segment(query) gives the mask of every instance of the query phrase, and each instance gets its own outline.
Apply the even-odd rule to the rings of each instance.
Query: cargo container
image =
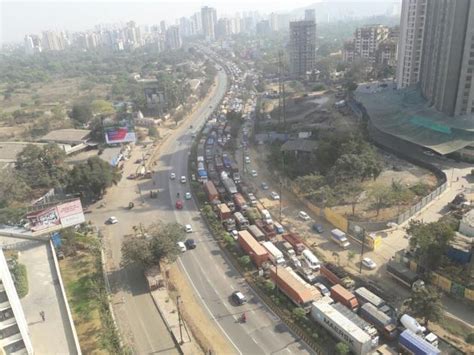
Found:
[[[282,235],[283,239],[290,243],[291,244],[298,255],[302,253],[306,248],[301,237],[298,234],[294,233],[288,233]]]
[[[251,259],[258,268],[265,262],[269,261],[268,251],[258,242],[254,239],[252,235],[247,231],[238,231],[238,240],[239,244],[245,252],[249,255]]]
[[[338,229],[335,229],[331,230],[331,236],[332,240],[345,249],[349,247],[351,245],[350,244],[345,233]]]
[[[407,329],[400,334],[399,341],[399,350],[402,354],[421,355],[436,355],[441,354],[441,351],[435,347],[419,336]]]
[[[379,343],[379,335],[377,329],[371,324],[362,318],[356,313],[349,309],[341,303],[333,303],[332,305],[334,309],[335,309],[340,313],[351,321],[357,326],[370,336],[372,340],[372,347],[377,347]]]
[[[406,286],[415,290],[424,286],[424,282],[419,278],[418,274],[417,274],[406,267],[402,264],[392,261],[388,261],[386,269],[388,274],[398,281],[402,284]]]
[[[226,175],[225,177],[223,176],[221,176],[221,181],[224,186],[225,190],[231,195],[233,195],[237,193],[238,191],[236,186],[233,180]]]
[[[359,305],[357,299],[354,294],[349,291],[341,285],[339,284],[335,284],[337,285],[332,286],[330,290],[331,292],[331,297],[337,302],[339,302],[350,309],[354,311],[357,310]]]
[[[331,304],[321,301],[319,302],[314,302],[311,307],[311,316],[314,321],[322,326],[327,330],[335,337],[339,340],[347,344],[351,350],[353,352],[357,355],[365,355],[371,353],[372,349],[372,338],[355,324],[335,309]]]
[[[260,242],[265,240],[265,234],[255,225],[250,225],[248,228],[248,230],[256,240]]]
[[[207,182],[208,180],[208,175],[206,170],[198,170],[198,181],[202,182],[203,183]]]
[[[384,306],[386,303],[383,299],[373,293],[364,287],[357,288],[354,292],[360,304],[362,304],[369,303],[373,305],[378,309]]]
[[[360,307],[359,313],[361,317],[370,323],[386,338],[390,340],[395,339],[398,333],[397,331],[396,322],[391,318],[379,310],[372,304],[367,302]]]
[[[270,279],[275,283],[279,290],[285,294],[293,303],[309,311],[311,304],[315,299],[317,297],[314,292],[306,287],[287,270],[283,267],[272,267],[269,269],[270,273]]]
[[[280,266],[285,264],[285,259],[282,252],[271,242],[269,241],[263,241],[261,243],[268,252],[269,253],[269,257],[271,261],[274,265],[276,265]]]
[[[319,260],[309,249],[305,249],[302,253],[304,259],[308,265],[310,269],[315,270],[319,270],[321,264]]]
[[[288,265],[285,269],[300,283],[307,289],[311,292],[314,298],[314,301],[318,301],[322,299],[324,297],[323,296],[318,288],[314,286],[302,277],[289,266]]]
[[[354,287],[355,283],[346,272],[342,269],[331,263],[321,265],[320,270],[321,275],[325,277],[333,284],[340,284],[346,288],[350,289]]]
[[[237,193],[233,195],[233,200],[237,210],[242,212],[246,211],[248,207],[244,197],[239,193]]]
[[[219,195],[216,188],[215,187],[214,183],[211,181],[206,181],[208,182],[204,183],[204,189],[207,195],[208,201],[211,202],[212,202],[219,199]]]
[[[217,212],[217,213],[221,221],[223,221],[232,217],[232,214],[230,210],[226,204],[223,203],[216,206]]]
[[[243,215],[241,212],[235,212],[234,215],[234,219],[239,229],[247,229],[249,225],[248,221]]]

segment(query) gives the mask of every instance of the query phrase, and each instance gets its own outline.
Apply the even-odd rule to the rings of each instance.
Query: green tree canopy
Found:
[[[64,161],[66,156],[65,152],[57,144],[49,144],[42,147],[31,144],[22,149],[24,150],[18,154],[15,167],[21,178],[32,188],[47,188],[63,186],[66,181],[68,170]]]
[[[136,236],[130,236],[123,241],[122,248],[122,261],[123,265],[128,265],[137,264],[146,267],[157,265],[162,261],[172,262],[176,259],[180,252],[176,242],[185,240],[185,232],[183,226],[177,223],[170,223],[166,224],[160,223],[154,223],[144,230],[146,232]]]
[[[93,113],[99,115],[110,115],[116,112],[115,111],[115,110],[110,102],[105,100],[94,100],[91,105],[90,107]]]
[[[7,207],[11,205],[16,202],[21,202],[25,201],[30,197],[31,189],[21,177],[17,174],[11,169],[7,168],[5,169],[0,169],[0,208]]]
[[[76,121],[83,124],[87,123],[93,118],[93,114],[92,109],[90,104],[84,101],[75,103],[74,102],[71,113],[71,118]]]
[[[66,190],[70,193],[80,193],[83,199],[90,201],[103,195],[106,189],[114,184],[117,184],[120,180],[121,176],[120,172],[109,164],[98,157],[92,157],[85,162],[74,166],[69,175]]]
[[[423,319],[425,326],[428,326],[429,321],[441,321],[443,314],[443,310],[440,295],[436,289],[432,287],[424,287],[413,292],[411,297],[408,302],[408,307],[412,315]]]
[[[341,355],[345,355],[350,353],[350,349],[348,345],[347,344],[343,342],[340,342],[336,344],[335,349],[336,354]]]

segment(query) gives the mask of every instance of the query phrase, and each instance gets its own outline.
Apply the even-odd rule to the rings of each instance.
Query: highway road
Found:
[[[157,210],[158,218],[164,221],[176,221],[182,224],[191,224],[195,232],[188,235],[197,241],[197,249],[186,251],[179,259],[180,269],[186,274],[204,307],[210,314],[226,337],[234,346],[236,353],[247,354],[297,354],[311,353],[310,349],[294,335],[289,330],[261,301],[248,286],[240,275],[226,258],[204,224],[193,200],[185,201],[184,210],[176,210],[174,206],[178,191],[183,197],[185,192],[190,191],[189,184],[181,184],[179,180],[180,176],[188,176],[187,165],[193,135],[202,125],[225,93],[227,78],[224,72],[219,71],[216,93],[209,104],[204,106],[193,115],[188,123],[182,125],[172,133],[163,144],[154,179],[156,185],[160,191]],[[235,306],[230,300],[230,294],[238,289],[248,297],[248,303],[243,306]],[[247,323],[240,323],[238,319],[245,310],[247,317]],[[170,172],[176,173],[176,180],[169,180]],[[191,123],[194,128],[190,128]]]

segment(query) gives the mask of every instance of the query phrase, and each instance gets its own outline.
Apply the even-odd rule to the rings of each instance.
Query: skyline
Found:
[[[289,12],[320,3],[325,3],[325,1],[303,0],[295,0],[291,2],[279,1],[261,0],[257,3],[246,0],[235,3],[231,3],[224,1],[197,1],[193,0],[179,1],[180,7],[175,6],[177,2],[164,1],[154,2],[145,0],[136,3],[121,1],[103,1],[99,2],[83,1],[48,2],[42,1],[0,1],[0,45],[21,42],[26,34],[39,33],[46,30],[69,31],[82,31],[90,29],[99,24],[116,24],[134,21],[141,25],[148,25],[157,24],[163,19],[169,24],[173,24],[181,17],[189,17],[203,6],[210,6],[217,9],[218,17],[234,15],[238,12],[258,11],[267,14],[274,12]],[[342,1],[331,1],[331,4],[344,3],[372,3],[384,6],[400,2],[391,0],[377,0],[367,1],[346,0]],[[143,11],[145,5],[147,10]]]

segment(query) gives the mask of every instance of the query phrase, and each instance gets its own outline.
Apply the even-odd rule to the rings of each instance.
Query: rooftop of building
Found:
[[[45,136],[41,137],[40,141],[50,142],[69,143],[82,143],[86,141],[91,132],[90,130],[78,129],[58,129],[60,130],[55,130],[48,133]]]
[[[8,163],[12,163],[16,162],[17,156],[27,145],[32,144],[41,146],[45,144],[43,143],[20,142],[0,142],[0,163],[6,164]]]
[[[304,139],[297,139],[293,140],[289,140],[282,145],[281,147],[281,151],[296,151],[307,152],[311,152],[316,149],[318,145],[316,141]]]
[[[397,90],[394,82],[373,82],[359,85],[354,94],[356,100],[363,105],[373,125],[381,131],[412,143],[423,146],[443,155],[451,153],[474,144],[474,115],[451,117],[429,106],[428,102],[422,97],[421,92],[417,86]]]
[[[474,228],[474,209],[471,209],[471,210],[464,214],[462,219],[462,223],[463,223],[470,226]]]

